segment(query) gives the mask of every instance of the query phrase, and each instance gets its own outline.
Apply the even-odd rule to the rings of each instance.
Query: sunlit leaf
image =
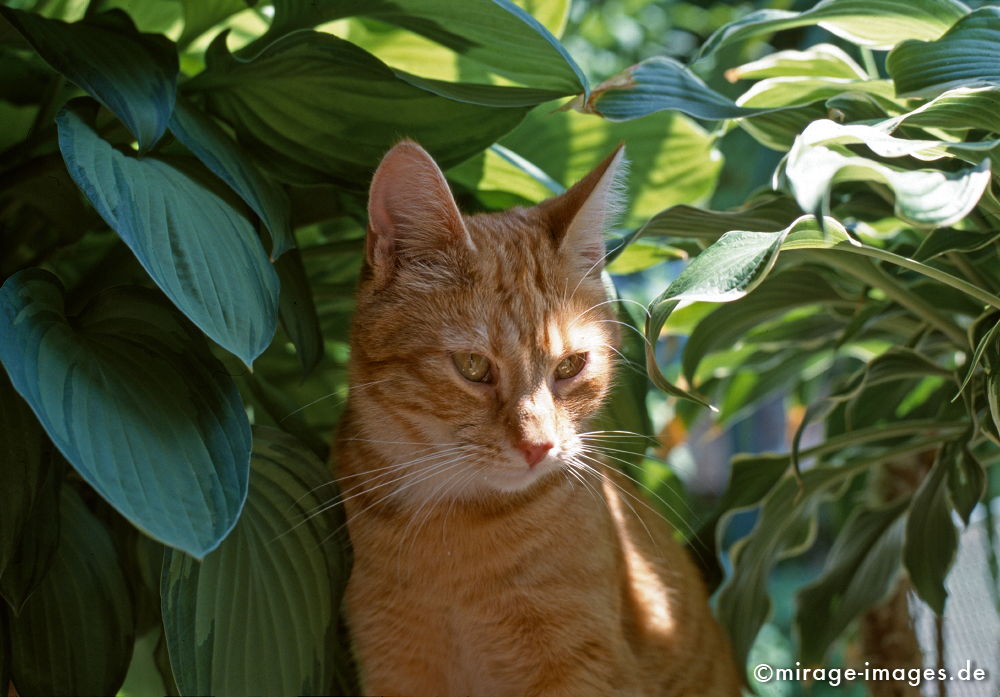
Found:
[[[931,97],[954,87],[976,87],[984,85],[1000,85],[1000,56],[992,49],[1000,39],[1000,7],[982,7],[964,17],[940,37],[913,37],[897,46],[887,57],[886,68],[896,85],[897,93],[902,96]],[[937,38],[929,41],[920,38]]]
[[[282,180],[305,184],[328,184],[332,180],[349,188],[362,189],[385,151],[405,135],[423,144],[445,169],[482,150],[521,121],[527,108],[493,108],[449,99],[410,84],[370,53],[331,35],[302,30],[279,40],[248,62],[230,55],[222,38],[216,40],[206,55],[208,69],[189,83],[189,89],[202,91],[211,110],[234,126],[241,143],[263,167]]]
[[[816,25],[857,44],[879,49],[887,49],[904,40],[913,39],[933,40],[945,33],[952,24],[968,12],[968,8],[956,0],[823,0],[802,13],[773,9],[757,10],[734,22],[729,23],[710,36],[703,45],[699,54],[702,58],[718,51],[724,46],[753,37],[796,27]]]
[[[864,71],[850,56],[837,46],[823,43],[815,45],[801,51],[795,50],[778,51],[746,64],[727,70],[724,75],[731,81],[780,77],[822,77],[855,80],[867,80],[868,76]]]

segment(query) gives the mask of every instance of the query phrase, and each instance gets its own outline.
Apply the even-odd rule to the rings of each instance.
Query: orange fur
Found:
[[[366,695],[664,695],[708,697],[738,695],[738,681],[726,640],[710,614],[700,576],[664,521],[639,499],[626,477],[586,455],[582,433],[609,388],[618,335],[599,274],[603,232],[614,204],[620,150],[568,192],[533,208],[462,217],[437,166],[418,145],[405,140],[387,155],[372,181],[367,259],[352,336],[351,392],[336,442],[336,467],[355,556],[345,602]],[[492,381],[478,384],[463,378],[451,360],[455,352],[473,352],[490,358]],[[556,381],[554,367],[567,355],[585,353],[587,362],[576,377]],[[552,450],[532,467],[517,444],[544,442]]]

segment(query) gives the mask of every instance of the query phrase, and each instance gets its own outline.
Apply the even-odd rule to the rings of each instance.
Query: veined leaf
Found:
[[[176,105],[169,126],[173,134],[211,170],[228,184],[253,210],[261,219],[271,235],[272,247],[271,259],[276,259],[296,245],[291,231],[289,205],[287,195],[278,185],[264,177],[246,155],[212,119],[180,100]]]
[[[57,116],[60,148],[72,177],[110,227],[123,239],[149,274],[175,305],[212,339],[249,365],[269,345],[277,324],[278,278],[249,220],[233,206],[177,168],[152,156],[140,159],[124,155],[98,136],[82,115],[86,106],[74,101]]]
[[[871,607],[883,601],[893,590],[901,570],[905,512],[908,502],[904,500],[880,509],[860,508],[850,518],[839,533],[827,559],[822,576],[798,593],[797,626],[802,648],[802,659],[810,664],[821,664],[829,647],[851,622]]]
[[[645,330],[649,343],[647,349],[647,371],[655,385],[668,393],[709,406],[706,400],[670,383],[658,368],[653,349],[666,320],[681,301],[730,302],[743,297],[759,285],[772,269],[781,249],[808,249],[833,247],[839,245],[858,245],[833,218],[826,221],[827,234],[820,233],[817,221],[811,216],[803,216],[780,232],[758,232],[737,230],[726,233],[694,259],[668,287],[651,303]]]
[[[656,237],[689,239],[693,238],[712,242],[728,231],[742,229],[770,232],[776,232],[786,227],[801,215],[801,210],[788,196],[768,194],[765,198],[751,202],[741,208],[728,211],[712,211],[685,205],[673,206],[654,215],[636,234],[634,238],[651,236]]]
[[[795,27],[817,25],[853,43],[877,49],[887,49],[907,39],[933,40],[945,33],[952,24],[969,12],[968,7],[955,0],[829,0],[822,0],[810,9],[801,13],[770,9],[758,10],[724,26],[709,37],[701,48],[699,59],[721,50],[724,46],[753,37]]]
[[[119,287],[99,294],[79,317],[67,318],[59,280],[47,272],[30,268],[7,279],[0,292],[0,359],[16,389],[31,407],[50,438],[83,478],[125,517],[157,539],[201,557],[216,546],[234,525],[245,499],[250,443],[249,427],[235,386],[224,368],[209,353],[202,339],[151,291]]]
[[[676,110],[697,118],[712,120],[732,119],[757,115],[770,110],[740,107],[730,100],[707,86],[700,78],[674,59],[663,57],[653,57],[630,67],[593,88],[589,96],[581,95],[566,106],[581,112],[596,114],[612,121],[624,121],[646,116],[657,111]]]
[[[916,40],[924,37],[914,37],[898,45],[887,57],[886,68],[896,85],[897,93],[901,96],[929,98],[954,87],[976,87],[984,85],[1000,85],[1000,57],[994,49],[1000,39],[1000,7],[983,7],[961,18],[942,37],[929,41]]]
[[[541,108],[528,115],[523,123],[500,141],[503,146],[527,159],[559,183],[568,186],[582,178],[620,143],[625,143],[627,158],[633,171],[643,174],[627,178],[629,210],[625,223],[638,225],[665,206],[673,204],[696,204],[707,200],[713,192],[722,163],[722,157],[714,147],[714,138],[693,121],[679,114],[661,113],[625,123],[610,123],[606,120],[573,112],[546,113]]]
[[[738,304],[723,305],[700,321],[685,344],[682,362],[683,371],[689,382],[693,384],[698,365],[705,356],[714,351],[734,346],[746,332],[766,321],[781,315],[793,308],[821,304],[827,306],[843,302],[843,299],[825,279],[814,271],[806,269],[790,269],[765,280],[757,290]]]
[[[976,88],[960,87],[943,93],[917,108],[879,124],[880,129],[891,131],[904,123],[908,125],[953,130],[980,129],[1000,134],[1000,87],[984,87]]]
[[[865,72],[848,54],[835,45],[823,43],[815,45],[803,51],[793,50],[778,51],[746,64],[725,71],[725,78],[732,82],[745,79],[757,79],[779,77],[822,77],[855,80],[867,80],[869,76]]]
[[[582,72],[559,42],[543,24],[509,0],[470,0],[457,4],[449,0],[389,0],[381,3],[365,0],[276,0],[274,17],[270,30],[247,51],[266,46],[287,33],[343,17],[360,16],[376,19],[410,30],[449,48],[495,73],[524,86],[550,92],[548,99],[587,91],[587,82]]]
[[[487,147],[521,121],[528,108],[492,108],[449,99],[411,84],[369,53],[332,35],[303,30],[278,40],[249,62],[232,56],[226,48],[224,36],[216,39],[206,55],[208,69],[188,84],[189,89],[202,90],[211,110],[233,125],[241,142],[264,168],[284,180],[303,184],[330,183],[331,179],[352,189],[362,189],[384,152],[403,135],[413,137],[434,155],[443,168],[448,168]]]
[[[785,181],[803,210],[819,212],[827,207],[830,188],[836,182],[849,180],[874,181],[888,185],[896,195],[896,211],[899,216],[916,224],[937,227],[951,224],[966,216],[976,205],[989,183],[990,175],[990,160],[984,158],[979,165],[950,172],[935,170],[910,170],[893,167],[835,148],[839,145],[863,144],[882,157],[910,156],[925,160],[939,159],[945,155],[946,143],[896,138],[877,128],[863,125],[843,125],[827,120],[819,120],[809,125],[796,141],[776,177]]]
[[[178,45],[183,48],[223,20],[240,11],[247,9],[248,3],[244,0],[180,0],[183,6],[184,28],[182,33],[178,40]]]
[[[178,71],[178,61],[174,46],[162,36],[138,32],[128,15],[119,11],[112,11],[71,24],[0,6],[0,14],[20,32],[47,63],[99,101],[122,120],[139,142],[141,151],[146,151],[154,145],[166,129],[174,104]]]
[[[106,528],[88,509],[71,486],[63,486],[60,507],[61,536],[50,571],[17,618],[12,618],[10,625],[12,649],[12,678],[20,694],[69,695],[93,694],[106,695],[115,694],[124,679],[131,655],[135,629],[131,595],[113,542]]]
[[[954,458],[958,456],[958,446],[947,444],[938,451],[938,456],[932,469],[925,477],[913,498],[906,526],[904,561],[915,591],[938,615],[943,614],[948,593],[945,587],[944,582],[957,550],[958,534],[950,516],[952,508],[948,498],[947,478],[950,469],[955,466]]]
[[[230,536],[200,563],[186,555],[169,549],[164,559],[161,587],[164,627],[174,676],[182,694],[244,695],[251,694],[282,695],[327,693],[336,672],[346,671],[347,659],[337,637],[340,598],[347,582],[348,562],[340,538],[335,535],[342,517],[329,508],[334,495],[329,471],[306,447],[284,433],[258,427],[255,431],[249,496],[244,514]]]

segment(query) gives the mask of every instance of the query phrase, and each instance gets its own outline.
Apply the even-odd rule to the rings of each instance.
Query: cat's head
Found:
[[[402,141],[385,156],[371,182],[366,258],[352,334],[351,405],[358,437],[393,463],[410,462],[384,485],[408,490],[416,499],[465,497],[484,492],[519,491],[565,467],[582,461],[580,434],[610,388],[619,329],[600,276],[605,252],[603,234],[618,206],[624,154],[621,147],[566,193],[529,208],[466,216],[460,213],[444,177],[430,155],[414,142]]]

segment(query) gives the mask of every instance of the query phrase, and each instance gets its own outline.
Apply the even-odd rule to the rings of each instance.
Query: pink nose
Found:
[[[533,467],[543,460],[549,451],[554,445],[550,442],[535,443],[526,441],[522,441],[516,445],[517,449],[522,452],[529,467]]]

